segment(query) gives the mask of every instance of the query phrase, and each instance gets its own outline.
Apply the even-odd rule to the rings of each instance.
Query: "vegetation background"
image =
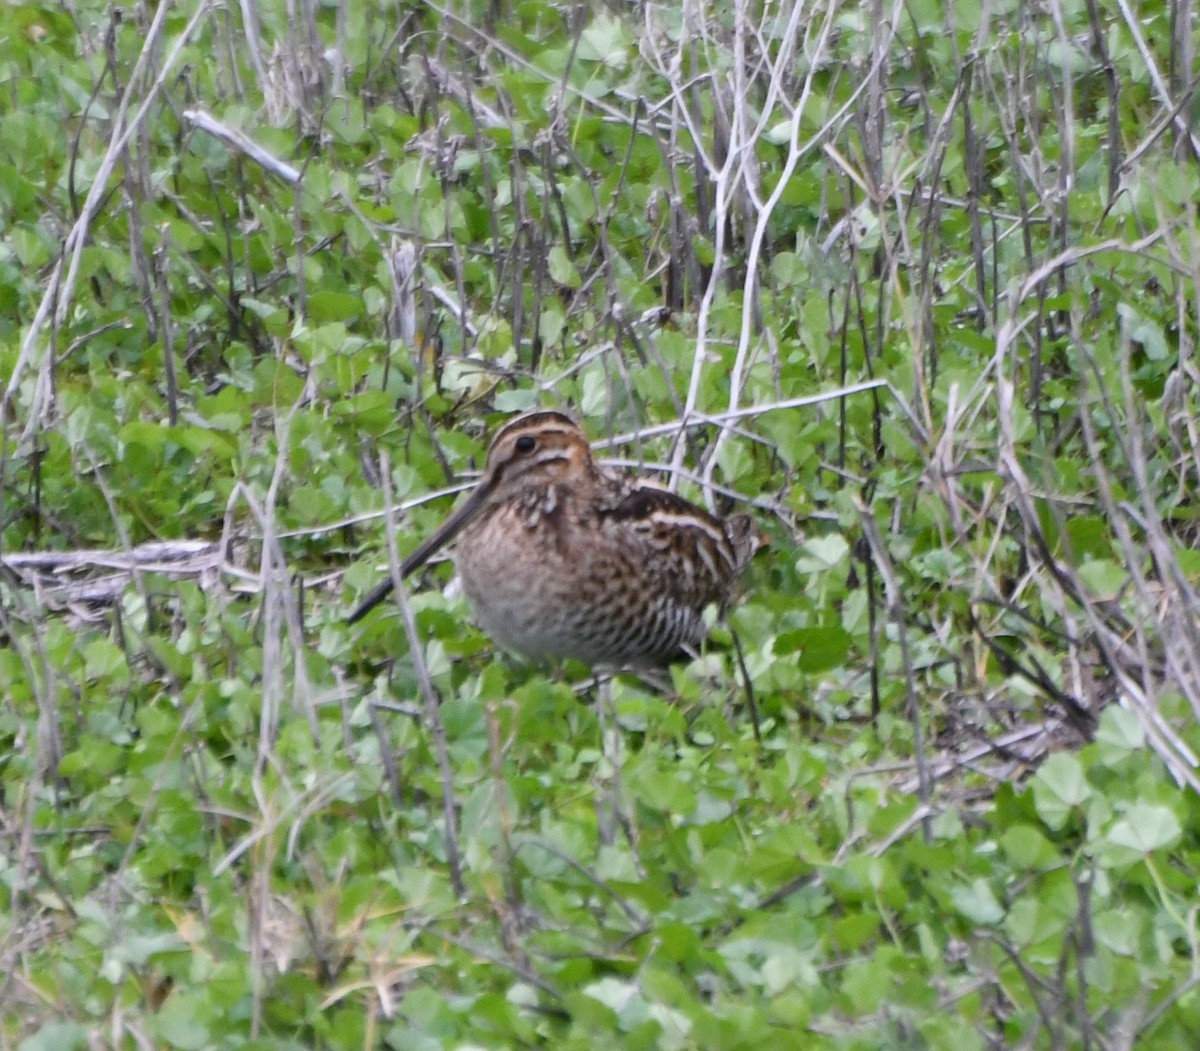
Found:
[[[785,0],[781,3],[347,2],[5,3],[0,21],[0,363],[3,420],[0,699],[0,1048],[74,1048],[1178,1048],[1200,1041],[1197,514],[1200,123],[1194,0]],[[694,499],[751,504],[773,543],[753,564],[728,630],[662,692],[632,678],[588,686],[584,669],[535,670],[495,655],[435,567],[413,582],[404,608],[347,630],[344,614],[366,587],[440,519],[504,415],[538,404],[573,408],[606,456],[656,472]]]

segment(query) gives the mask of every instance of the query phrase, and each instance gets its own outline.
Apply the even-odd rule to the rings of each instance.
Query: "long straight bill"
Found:
[[[439,528],[422,543],[405,559],[400,568],[399,576],[402,580],[419,568],[433,555],[456,536],[480,510],[488,496],[491,488],[485,480],[473,490],[465,501],[449,515]],[[353,625],[363,618],[392,592],[396,581],[390,576],[372,590],[348,617],[347,624]]]

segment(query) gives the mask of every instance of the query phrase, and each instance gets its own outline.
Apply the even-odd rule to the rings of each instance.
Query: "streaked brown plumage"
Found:
[[[665,664],[700,643],[705,633],[702,612],[711,602],[726,603],[733,583],[762,541],[749,515],[721,518],[650,482],[613,473],[597,465],[582,429],[569,417],[554,410],[535,410],[507,422],[493,438],[482,479],[464,502],[403,563],[400,574],[406,577],[457,535],[456,563],[466,596],[481,628],[500,646],[531,659],[573,659],[604,666]],[[349,618],[357,622],[393,589],[390,578],[370,593]]]

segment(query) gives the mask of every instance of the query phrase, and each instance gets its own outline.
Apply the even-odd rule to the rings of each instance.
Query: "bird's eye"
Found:
[[[520,435],[515,442],[515,448],[517,452],[525,454],[533,451],[536,445],[536,441],[534,437],[529,435]]]

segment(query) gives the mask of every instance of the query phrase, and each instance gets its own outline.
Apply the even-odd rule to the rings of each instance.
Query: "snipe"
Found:
[[[468,601],[481,628],[500,646],[530,659],[571,659],[602,666],[664,665],[700,643],[705,633],[702,612],[713,601],[725,605],[732,585],[760,544],[760,535],[747,514],[722,519],[653,483],[604,470],[596,463],[584,433],[570,417],[553,410],[535,410],[508,421],[492,439],[483,476],[465,501],[402,562],[401,575],[406,577],[457,535],[456,563]],[[390,577],[373,590],[348,618],[353,625],[393,590]]]

